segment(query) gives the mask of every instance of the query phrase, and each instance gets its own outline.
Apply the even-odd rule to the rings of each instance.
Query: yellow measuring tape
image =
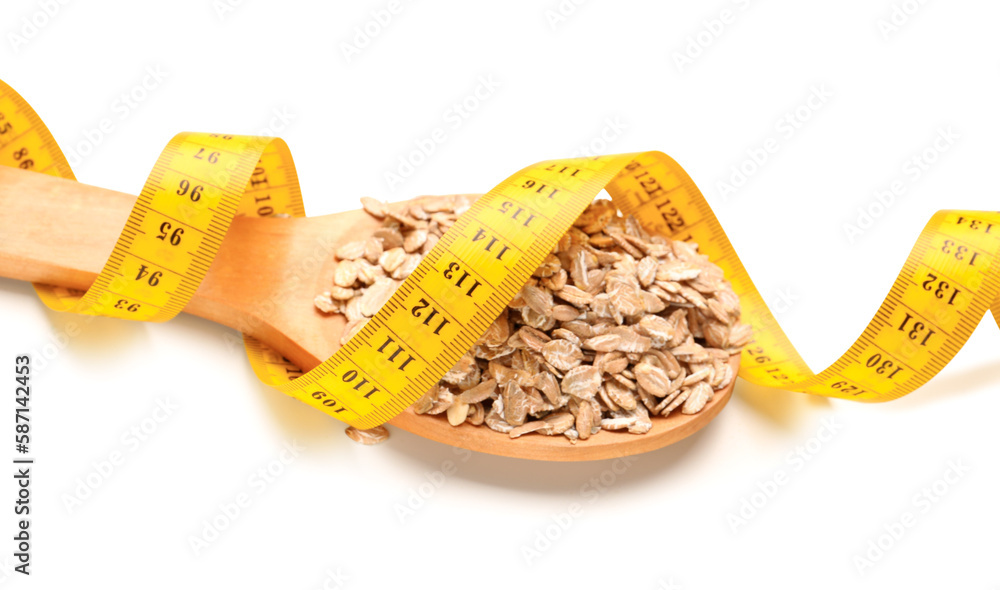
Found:
[[[740,376],[756,384],[866,402],[894,400],[925,384],[953,358],[991,307],[1000,327],[1000,212],[944,211],[935,214],[922,232],[890,292],[859,339],[829,369],[814,375],[789,341],[752,282],[704,197],[681,167],[662,152],[640,153],[542,162],[521,170],[484,195],[453,225],[387,303],[343,348],[316,368],[299,377],[289,362],[253,338],[245,338],[249,359],[258,377],[281,391],[359,428],[370,428],[392,419],[436,383],[488,328],[591,201],[605,188],[621,212],[633,215],[649,230],[675,239],[692,240],[724,271],[740,298],[744,320],[752,324],[756,337],[744,350]],[[305,216],[291,153],[281,139],[182,132],[168,144],[150,174],[112,254],[93,286],[84,294],[36,284],[40,298],[53,309],[149,321],[166,321],[181,311],[202,281],[234,215],[269,216],[280,213]],[[54,139],[30,106],[11,88],[0,81],[0,163],[71,179],[74,175]]]

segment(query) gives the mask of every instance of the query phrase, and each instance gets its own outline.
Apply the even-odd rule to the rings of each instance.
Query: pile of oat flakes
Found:
[[[668,416],[674,410],[694,415],[736,377],[727,360],[753,337],[749,326],[740,322],[739,300],[719,268],[698,252],[698,245],[647,234],[634,218],[620,216],[610,201],[598,200],[591,204],[507,308],[469,352],[412,407],[419,414],[445,414],[451,425],[483,425],[514,438],[533,432],[584,440],[604,429],[643,434],[652,428],[651,416]],[[356,334],[398,288],[475,197],[460,195],[426,198],[394,207],[366,197],[361,200],[366,211],[384,222],[369,238],[342,245],[337,251],[333,288],[315,297],[315,306],[325,313],[343,313],[349,321],[341,342]],[[374,444],[387,438],[387,430],[381,427],[367,431],[348,428],[349,437],[364,444]]]

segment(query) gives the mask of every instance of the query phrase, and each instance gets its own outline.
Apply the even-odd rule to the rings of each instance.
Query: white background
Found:
[[[267,128],[276,110],[293,116],[275,128],[295,153],[310,216],[355,208],[362,194],[396,201],[418,194],[482,192],[529,162],[580,153],[617,120],[625,128],[598,150],[612,153],[656,148],[675,156],[701,185],[762,292],[780,307],[780,321],[814,369],[824,368],[854,340],[879,305],[923,224],[938,208],[996,209],[998,71],[995,2],[842,1],[564,2],[561,22],[558,1],[489,3],[401,0],[402,10],[349,60],[343,49],[389,0],[346,3],[246,0],[221,15],[213,0],[67,2],[29,38],[22,19],[44,14],[36,0],[6,0],[1,11],[0,76],[30,100],[64,148],[76,147],[106,117],[114,128],[75,169],[81,181],[135,194],[168,138],[182,130],[254,133]],[[903,400],[872,406],[758,389],[741,382],[729,407],[707,430],[675,446],[639,457],[634,463],[547,464],[468,454],[396,430],[388,444],[362,448],[344,437],[342,424],[258,384],[229,329],[186,315],[162,326],[84,319],[47,312],[26,284],[0,279],[0,366],[12,367],[14,355],[29,350],[39,360],[34,381],[34,556],[31,579],[10,573],[13,513],[2,507],[2,587],[97,587],[392,588],[442,586],[687,588],[1000,587],[999,552],[1000,333],[988,318],[953,364],[928,386]],[[384,175],[438,126],[448,138],[400,185],[390,188]],[[195,554],[189,540],[241,492],[252,502],[208,548]],[[852,242],[843,228],[897,178],[908,189]],[[728,199],[717,184],[771,137],[780,148]],[[116,450],[125,460],[77,507],[68,511],[64,498]],[[960,137],[917,179],[903,168],[949,126]],[[119,437],[152,417],[158,398],[178,407],[135,451]],[[249,479],[293,439],[305,449],[264,489]],[[855,560],[908,511],[916,521],[868,568]],[[806,102],[814,86],[833,94],[789,137],[775,125]],[[500,84],[460,125],[446,118],[450,107],[474,92],[482,76]],[[913,498],[946,474],[950,461],[970,468],[929,503]],[[116,101],[143,83],[148,67],[167,75],[132,108]],[[582,507],[563,533],[550,525],[575,502]],[[706,49],[680,68],[677,61],[697,35]],[[743,524],[733,523],[745,501],[761,505]],[[788,477],[767,501],[757,490],[769,488],[780,470]],[[2,506],[13,503],[13,479],[3,477]],[[539,535],[559,536],[529,561]],[[905,4],[897,32],[879,30]],[[445,461],[454,461],[458,472],[438,478]],[[65,343],[61,335],[73,324],[82,332]],[[834,419],[836,435],[820,429]],[[808,462],[791,459],[800,447]]]

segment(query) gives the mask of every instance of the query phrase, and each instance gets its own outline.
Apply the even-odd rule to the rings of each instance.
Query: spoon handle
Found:
[[[55,177],[0,165],[0,276],[16,279],[84,290],[93,282],[110,253],[136,199],[134,196]]]

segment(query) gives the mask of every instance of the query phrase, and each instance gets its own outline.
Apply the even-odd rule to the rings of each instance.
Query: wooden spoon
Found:
[[[342,315],[324,315],[313,306],[314,297],[331,286],[334,268],[333,249],[376,230],[382,224],[360,209],[339,214],[305,218],[235,218],[211,269],[185,311],[252,335],[308,371],[336,352],[346,321]],[[0,165],[0,276],[78,289],[87,289],[102,269],[137,197],[66,180]],[[451,427],[443,416],[416,415],[410,408],[389,423],[426,438],[462,448],[511,457],[560,461],[596,460],[631,455],[663,447],[698,431],[720,412],[731,396],[733,384],[717,394],[699,414],[653,418],[653,430],[643,435],[603,430],[589,439],[572,444],[563,436],[526,435],[515,440],[482,426]],[[739,366],[738,354],[730,359],[734,372]]]

